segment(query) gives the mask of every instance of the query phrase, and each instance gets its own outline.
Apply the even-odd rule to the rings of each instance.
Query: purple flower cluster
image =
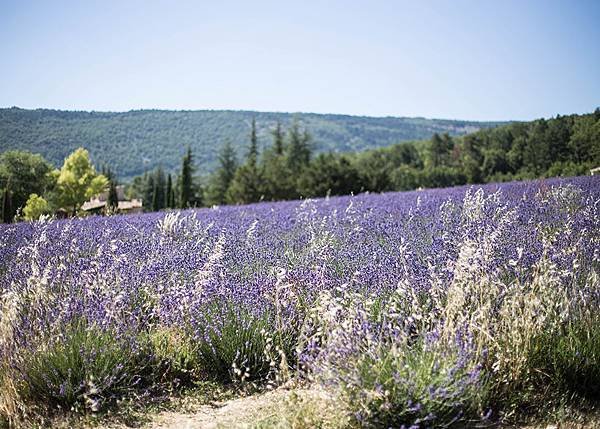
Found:
[[[442,324],[456,324],[454,361],[456,377],[444,366],[439,379],[452,378],[460,387],[448,392],[448,382],[436,382],[424,390],[434,401],[455,400],[455,393],[470,388],[482,368],[465,363],[474,352],[463,320],[450,320],[439,306],[449,285],[480,278],[482,272],[508,281],[529,279],[542,259],[549,257],[556,271],[568,273],[575,269],[597,272],[600,259],[600,177],[581,177],[397,193],[377,194],[173,212],[0,225],[0,360],[8,366],[18,365],[19,356],[65,341],[65,327],[84,322],[143,353],[140,336],[160,328],[184,331],[207,363],[232,368],[231,374],[267,370],[270,362],[258,362],[261,352],[253,349],[253,336],[260,336],[260,347],[287,344],[287,364],[315,370],[314,365],[323,364],[332,372],[345,370],[339,362],[353,355],[371,353],[373,360],[394,341],[410,346],[418,337],[425,340],[418,346],[422,354],[444,338],[439,332]],[[410,395],[411,378],[405,400],[416,415],[421,407]],[[227,352],[219,338],[244,338]],[[310,320],[317,306],[329,313],[316,315],[328,328]],[[597,292],[583,288],[577,292],[598,303]],[[445,354],[432,357],[431,366],[443,365]],[[394,312],[386,299],[394,294]],[[393,377],[406,379],[407,374],[394,372]],[[66,386],[58,382],[57,389],[64,393]],[[475,296],[464,295],[463,300],[476,300]],[[387,308],[379,314],[373,308]],[[459,266],[462,279],[456,279]]]

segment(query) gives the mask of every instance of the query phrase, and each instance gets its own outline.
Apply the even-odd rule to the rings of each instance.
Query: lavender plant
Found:
[[[320,384],[343,402],[351,424],[365,426],[451,426],[502,418],[532,399],[522,394],[540,387],[593,398],[600,383],[600,281],[600,185],[597,177],[577,178],[311,200],[138,215],[32,222],[0,226],[0,414],[7,423],[27,425],[34,415],[69,410],[93,414],[113,405],[121,398],[155,391],[159,385],[183,385],[210,377],[224,383],[278,383],[292,376]]]

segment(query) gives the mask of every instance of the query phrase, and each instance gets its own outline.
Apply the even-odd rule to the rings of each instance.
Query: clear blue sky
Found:
[[[230,1],[54,1],[0,0],[0,107],[46,108],[120,111],[143,108],[188,109],[246,109],[268,111],[339,113],[378,116],[417,116],[482,120],[529,119],[560,114],[589,112],[600,105],[600,1],[490,1],[484,0],[462,1]]]

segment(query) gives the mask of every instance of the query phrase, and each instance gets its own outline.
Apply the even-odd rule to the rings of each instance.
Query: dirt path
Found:
[[[192,413],[187,413],[167,411],[159,413],[145,429],[180,429],[246,428],[258,420],[267,418],[276,413],[279,408],[283,406],[289,391],[284,389],[279,389],[268,392],[235,399],[212,405],[202,405]]]

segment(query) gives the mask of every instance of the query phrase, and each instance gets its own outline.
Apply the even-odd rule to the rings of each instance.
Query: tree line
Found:
[[[272,201],[355,193],[396,191],[558,176],[574,176],[588,173],[590,169],[600,165],[600,108],[591,114],[562,116],[528,122],[517,122],[491,129],[486,129],[460,137],[435,133],[430,140],[400,143],[385,148],[353,153],[322,153],[314,155],[311,135],[296,121],[285,131],[279,122],[272,131],[272,143],[259,153],[256,136],[256,124],[252,120],[246,152],[240,163],[230,141],[226,141],[218,154],[218,169],[208,177],[193,179],[193,206],[205,206]],[[162,183],[160,169],[153,174],[136,179],[139,184],[146,183],[145,198],[147,202],[153,199],[148,190],[153,189],[152,181]]]
[[[385,148],[353,153],[315,153],[312,135],[296,120],[286,130],[279,122],[271,131],[271,144],[259,149],[256,122],[252,119],[245,152],[240,159],[230,140],[225,141],[218,153],[218,167],[211,175],[198,175],[191,147],[183,156],[178,174],[174,175],[160,167],[135,178],[128,186],[128,197],[143,199],[145,211],[156,211],[169,208],[182,208],[273,201],[364,192],[385,192],[556,176],[569,176],[585,174],[592,168],[600,166],[600,108],[591,114],[562,116],[528,122],[518,122],[457,137],[436,133],[430,140],[400,143]],[[67,159],[61,170],[54,170],[41,156],[11,150],[0,156],[0,184],[3,194],[3,221],[12,220],[18,207],[25,207],[30,194],[36,194],[38,206],[45,205],[38,200],[40,195],[49,195],[48,211],[53,207],[67,207],[75,215],[79,205],[100,188],[109,190],[109,204],[118,180],[108,168],[96,175],[86,151],[79,149]],[[64,194],[85,174],[87,187],[78,191],[76,197],[66,198]]]

